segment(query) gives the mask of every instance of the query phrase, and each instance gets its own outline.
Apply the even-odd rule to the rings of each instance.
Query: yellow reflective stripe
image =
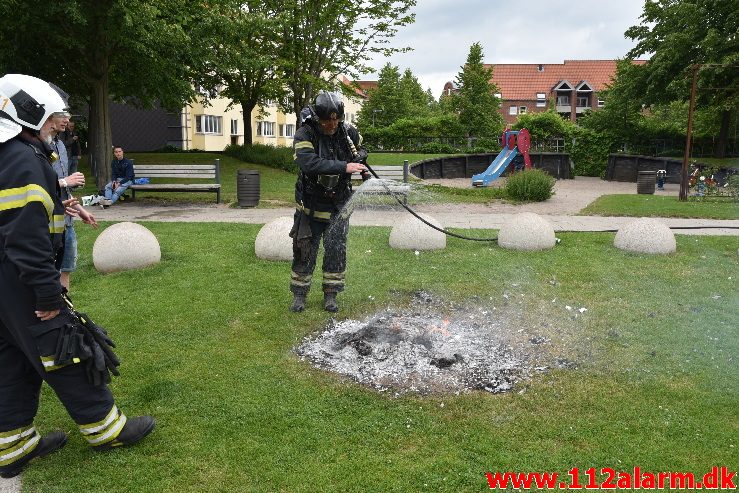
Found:
[[[0,433],[0,447],[7,444],[12,443],[35,432],[35,428],[32,424],[28,426],[9,431]]]
[[[331,216],[331,212],[315,211],[314,210],[313,217],[320,219],[330,220]],[[297,209],[310,216],[311,213],[310,209],[298,203]]]
[[[5,466],[15,462],[35,449],[39,442],[41,437],[34,429],[34,435],[29,439],[20,443],[12,448],[4,450],[0,456],[0,466]]]
[[[32,202],[41,202],[44,206],[50,219],[53,219],[53,212],[54,204],[51,198],[44,188],[38,185],[30,184],[22,187],[0,190],[0,211],[10,210],[23,207]]]
[[[313,144],[309,141],[299,141],[294,144],[294,148],[295,150],[303,148],[308,149],[315,150]]]
[[[118,415],[118,408],[114,404],[110,411],[103,420],[94,423],[79,425],[80,431],[83,434],[90,434],[95,433],[109,426]]]
[[[55,364],[55,359],[53,356],[47,357],[40,357],[43,366],[46,372],[49,372],[57,370],[72,364],[80,363],[82,361],[78,358],[73,358],[71,363],[67,363],[60,365]]]
[[[299,286],[303,287],[311,285],[312,276],[311,274],[303,275],[297,273],[293,271],[291,274],[291,284],[295,286]]]
[[[119,435],[127,420],[126,416],[121,414],[117,420],[108,429],[102,433],[91,435],[85,437],[89,444],[93,446],[101,445],[109,442],[115,439]]]
[[[63,233],[65,228],[64,219],[64,215],[53,215],[52,220],[49,224],[49,231],[52,233]]]

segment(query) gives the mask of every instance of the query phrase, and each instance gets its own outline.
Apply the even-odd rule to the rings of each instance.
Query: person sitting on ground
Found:
[[[105,187],[104,193],[105,197],[105,201],[101,201],[101,204],[106,207],[115,203],[133,183],[134,177],[134,172],[133,163],[128,159],[124,157],[124,152],[122,147],[118,146],[114,148],[114,158],[111,163],[112,179]]]

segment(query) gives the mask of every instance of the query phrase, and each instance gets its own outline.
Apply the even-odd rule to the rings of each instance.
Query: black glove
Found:
[[[368,153],[365,149],[359,149],[353,159],[353,161],[358,163],[365,164],[367,163]]]

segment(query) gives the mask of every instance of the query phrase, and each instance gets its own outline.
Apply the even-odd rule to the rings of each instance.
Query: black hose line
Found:
[[[422,222],[433,229],[447,235],[466,240],[474,241],[497,242],[498,238],[480,238],[470,237],[458,234],[436,226],[432,224],[423,218],[400,199],[398,198],[397,193],[393,192],[368,164],[364,163],[367,168],[375,178],[377,178],[388,193],[390,195],[395,199],[397,203]]]
[[[392,191],[387,185],[368,164],[364,163],[373,176],[378,179],[389,195],[393,197],[397,203],[411,214],[429,227],[446,235],[466,240],[475,241],[497,242],[499,238],[478,238],[461,235],[436,226],[432,224],[423,218],[400,199],[398,198],[397,193]],[[684,230],[701,229],[739,229],[737,226],[673,226],[668,229]],[[606,229],[602,230],[574,231],[560,230],[557,232],[618,232],[618,229]]]

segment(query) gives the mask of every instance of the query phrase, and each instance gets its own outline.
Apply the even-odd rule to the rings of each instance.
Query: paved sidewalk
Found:
[[[489,205],[475,204],[429,204],[413,207],[417,212],[431,215],[446,228],[477,229],[498,229],[515,214],[522,212],[532,212],[538,214],[551,223],[556,231],[586,231],[617,230],[635,218],[628,217],[576,216],[579,211],[601,195],[612,194],[636,193],[636,183],[608,182],[595,178],[579,177],[574,180],[559,180],[555,186],[555,194],[549,201],[519,205],[499,203]],[[231,208],[224,204],[156,206],[127,201],[105,209],[96,208],[92,210],[98,220],[111,221],[214,222],[225,222],[263,224],[280,217],[293,215],[294,208]],[[690,227],[710,226],[710,229],[675,229],[676,234],[703,234],[739,236],[739,210],[736,220],[681,219],[667,218],[661,219],[670,227]],[[357,207],[350,220],[351,225],[374,226],[392,226],[409,213],[397,205],[368,208]],[[469,179],[456,180],[428,180],[448,186],[471,187]],[[678,195],[678,185],[668,184],[664,192],[660,191],[656,195]]]

